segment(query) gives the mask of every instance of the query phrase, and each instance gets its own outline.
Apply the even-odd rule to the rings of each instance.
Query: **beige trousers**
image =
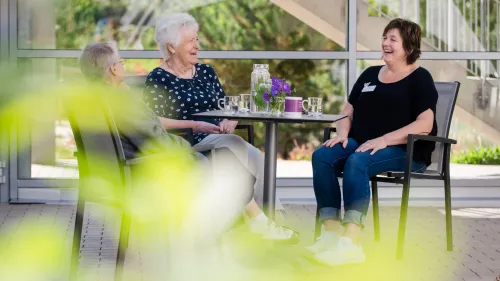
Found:
[[[247,142],[239,136],[232,134],[212,134],[208,136],[195,146],[200,145],[211,145],[217,148],[227,148],[232,151],[242,164],[252,175],[256,179],[254,187],[254,197],[257,203],[262,207],[263,195],[264,164],[264,157],[261,151]]]

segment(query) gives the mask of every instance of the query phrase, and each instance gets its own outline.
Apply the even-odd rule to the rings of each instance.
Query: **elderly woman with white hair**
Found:
[[[198,42],[198,32],[199,26],[195,19],[189,14],[183,13],[179,14],[171,14],[158,20],[155,33],[155,38],[165,62],[150,72],[147,78],[144,94],[145,102],[160,118],[163,125],[166,129],[181,128],[193,128],[195,145],[212,145],[218,148],[227,148],[232,151],[246,168],[256,179],[254,190],[255,198],[246,207],[250,231],[260,234],[266,239],[296,241],[297,235],[294,231],[277,225],[263,213],[257,202],[262,203],[263,191],[264,160],[261,151],[233,133],[238,122],[225,119],[206,119],[202,121],[194,121],[192,114],[214,110],[218,109],[217,101],[226,95],[214,70],[210,65],[198,63],[198,53],[200,49]]]

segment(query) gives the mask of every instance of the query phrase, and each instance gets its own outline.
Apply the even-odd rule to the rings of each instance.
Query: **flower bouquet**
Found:
[[[283,79],[279,79],[274,76],[272,78],[271,91],[267,93],[267,91],[263,93],[263,98],[269,105],[269,109],[272,114],[276,115],[280,115],[284,112],[285,96],[291,96],[292,91],[289,83]]]

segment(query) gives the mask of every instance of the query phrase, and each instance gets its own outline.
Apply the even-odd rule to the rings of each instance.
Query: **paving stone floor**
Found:
[[[442,208],[410,207],[409,212],[404,261],[396,261],[395,256],[396,239],[399,207],[381,207],[381,242],[374,242],[371,211],[362,237],[367,260],[364,264],[332,268],[316,264],[301,248],[311,243],[315,205],[284,205],[287,214],[285,223],[301,233],[301,241],[295,246],[275,246],[263,244],[256,248],[254,243],[246,248],[240,245],[238,249],[248,251],[235,258],[238,264],[243,264],[246,272],[252,273],[226,279],[219,277],[212,280],[254,280],[256,275],[261,280],[438,280],[483,280],[494,281],[500,274],[500,208],[453,209],[454,252],[446,252],[444,214]],[[66,280],[68,270],[75,211],[75,205],[0,205],[0,280]],[[109,208],[94,204],[87,204],[81,249],[80,280],[113,280],[114,268],[120,220],[119,216]],[[151,280],[148,270],[148,251],[141,247],[133,225],[125,268],[125,280]],[[59,260],[59,274],[57,279],[21,279],[29,275],[30,270],[50,270],[50,264],[43,264],[52,257]],[[48,226],[56,240],[55,246],[41,240],[48,233],[29,230],[36,222]],[[13,279],[5,269],[2,278],[2,261],[19,266],[16,273],[19,278]],[[226,270],[215,266],[209,269],[214,273]],[[25,266],[31,261],[35,261],[40,267]],[[187,277],[177,277],[176,280],[194,280]],[[36,260],[47,252],[55,255],[45,255],[41,261]],[[235,233],[241,232],[241,228],[228,232]],[[227,234],[224,239],[230,239],[231,234]],[[25,253],[26,248],[34,250]]]

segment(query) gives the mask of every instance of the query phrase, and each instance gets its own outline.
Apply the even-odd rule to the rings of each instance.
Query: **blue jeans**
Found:
[[[363,227],[363,223],[366,216],[370,200],[370,177],[388,171],[404,171],[406,159],[406,150],[404,146],[390,146],[384,149],[377,151],[374,155],[370,155],[371,150],[364,152],[354,152],[360,145],[353,139],[349,137],[346,149],[339,143],[331,147],[322,146],[314,152],[312,158],[314,190],[319,211],[319,217],[321,222],[325,220],[340,220],[341,198],[340,186],[337,177],[343,170],[343,182],[344,216],[342,223],[353,223]],[[426,168],[425,163],[415,162],[412,163],[412,171],[417,172],[423,172]]]

